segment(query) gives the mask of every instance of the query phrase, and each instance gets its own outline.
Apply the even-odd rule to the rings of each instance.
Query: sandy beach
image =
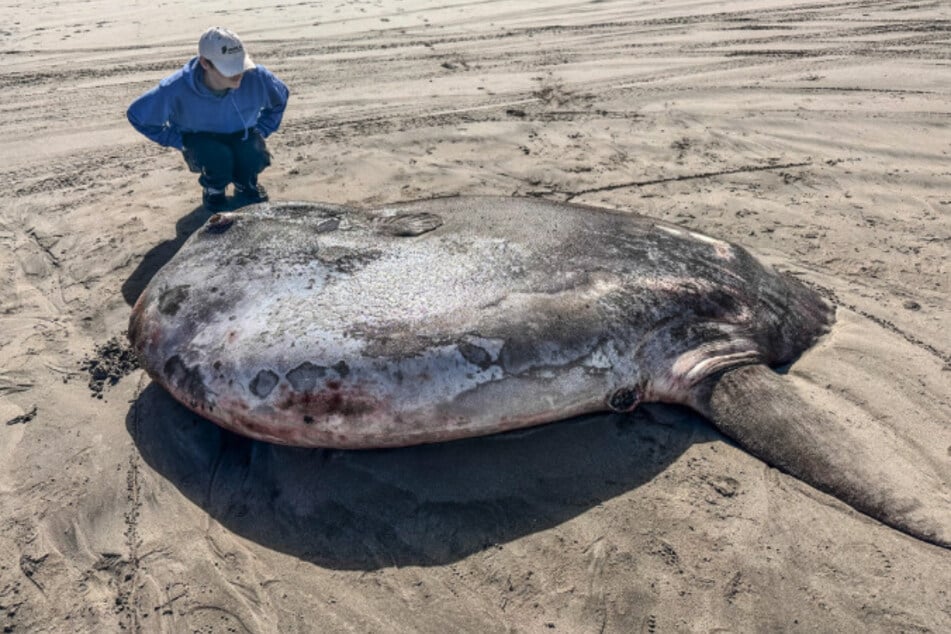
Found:
[[[273,200],[308,200],[363,206],[413,199],[474,194],[528,196],[629,210],[734,241],[823,293],[837,307],[837,326],[788,371],[819,407],[858,427],[871,420],[887,427],[882,443],[902,440],[951,484],[951,10],[947,2],[760,0],[742,2],[623,0],[244,2],[0,2],[7,18],[0,28],[0,110],[2,117],[0,187],[0,625],[4,632],[951,632],[951,551],[905,536],[755,459],[686,408],[647,404],[631,415],[594,415],[509,434],[396,450],[355,452],[285,448],[238,437],[189,412],[136,368],[125,337],[131,306],[153,275],[206,219],[197,182],[177,152],[152,144],[127,124],[127,104],[194,55],[201,31],[218,24],[237,30],[255,60],[286,81],[292,96],[281,127],[268,141],[275,160],[261,178]]]

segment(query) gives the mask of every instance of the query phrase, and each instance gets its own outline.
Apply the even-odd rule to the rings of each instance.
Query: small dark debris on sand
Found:
[[[10,426],[18,424],[26,424],[34,419],[38,411],[37,406],[34,405],[31,410],[24,414],[13,418],[7,421],[6,425]]]
[[[107,342],[96,347],[94,356],[84,358],[80,365],[81,369],[87,371],[90,376],[88,385],[92,396],[99,399],[103,399],[103,391],[107,385],[112,386],[139,367],[138,361],[129,344],[117,337],[114,337]]]

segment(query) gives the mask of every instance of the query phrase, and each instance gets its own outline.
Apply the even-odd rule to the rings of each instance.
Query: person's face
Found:
[[[204,58],[200,58],[200,63],[205,71],[205,83],[214,90],[237,89],[240,85],[244,72],[231,76],[226,76],[217,69],[212,62]]]

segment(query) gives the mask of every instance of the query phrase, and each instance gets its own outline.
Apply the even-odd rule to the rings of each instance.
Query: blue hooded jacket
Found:
[[[148,138],[163,146],[183,149],[182,134],[192,132],[234,133],[244,130],[256,129],[266,138],[280,126],[289,94],[287,86],[260,64],[245,73],[238,88],[218,95],[204,84],[203,71],[197,55],[176,72],[162,80],[157,86],[137,98],[128,108],[127,117],[133,127]]]

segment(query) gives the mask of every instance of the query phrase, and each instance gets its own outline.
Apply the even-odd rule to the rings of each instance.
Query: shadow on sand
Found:
[[[556,526],[603,502],[640,486],[660,473],[694,442],[723,437],[686,409],[661,406],[641,406],[634,415],[605,415],[585,417],[516,432],[434,445],[375,451],[350,451],[290,448],[255,441],[230,433],[184,408],[153,382],[141,394],[127,414],[127,428],[145,461],[196,504],[232,531],[265,546],[329,568],[370,570],[393,565],[436,565],[454,562],[488,547]],[[202,226],[211,214],[199,206],[177,222],[176,237],[153,248],[121,287],[126,302],[132,306],[154,275],[177,253],[189,236]]]
[[[125,301],[130,306],[134,305],[139,296],[152,278],[178,251],[191,234],[201,227],[212,214],[200,205],[182,218],[176,224],[176,235],[174,239],[164,241],[150,250],[122,286],[121,291]]]
[[[144,460],[196,504],[232,531],[265,546],[329,568],[371,570],[386,566],[435,565],[454,562],[488,547],[556,526],[611,498],[631,490],[654,478],[693,443],[722,437],[689,410],[664,406],[642,406],[635,415],[604,415],[584,417],[525,430],[440,444],[388,450],[350,451],[280,447],[235,435],[188,411],[153,382],[141,394],[127,415],[127,427]]]

